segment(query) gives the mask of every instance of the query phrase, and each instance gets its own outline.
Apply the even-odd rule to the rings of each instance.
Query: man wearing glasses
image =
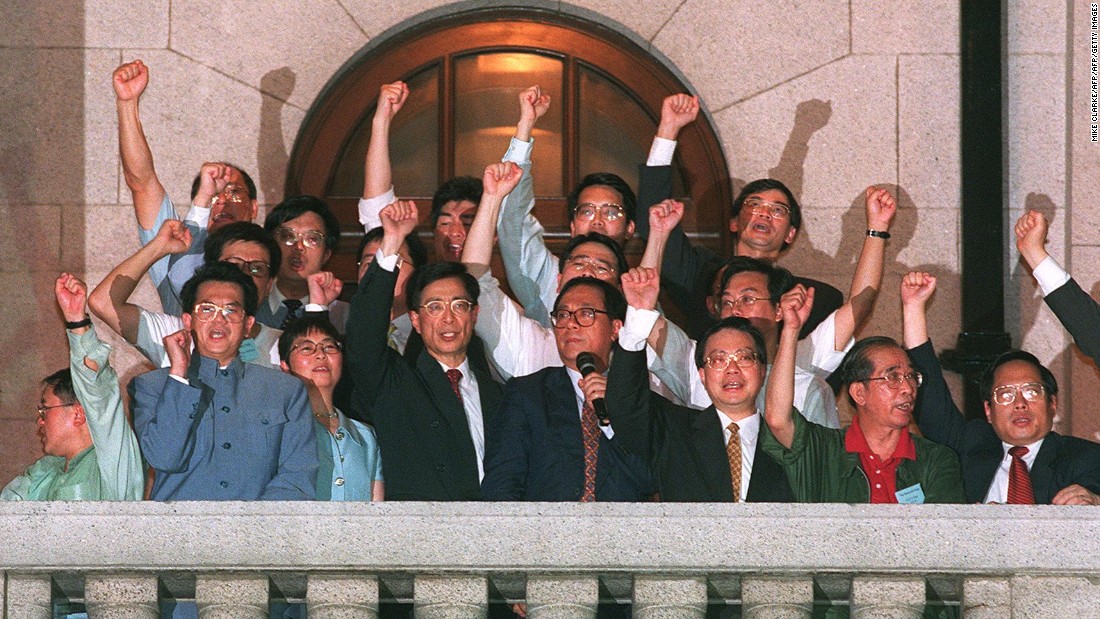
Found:
[[[70,350],[70,366],[45,378],[38,413],[38,437],[46,454],[0,490],[0,500],[141,500],[144,488],[143,466],[137,440],[126,419],[119,388],[118,376],[108,363],[111,348],[98,339],[86,311],[87,285],[69,273],[62,273],[55,282],[55,295],[65,321]]]
[[[763,450],[778,461],[786,472],[797,502],[891,503],[962,503],[964,498],[959,461],[950,449],[908,432],[922,375],[915,370],[906,351],[890,338],[878,335],[861,339],[848,352],[838,370],[843,388],[856,412],[848,429],[831,429],[806,421],[793,406],[793,368],[801,317],[793,302],[781,304],[783,323],[778,352],[769,379],[764,417],[769,431],[762,433]]]
[[[182,315],[184,329],[163,339],[170,366],[136,377],[131,385],[134,425],[146,460],[155,472],[152,500],[314,500],[318,457],[309,400],[302,380],[277,370],[244,363],[239,356],[241,344],[254,322],[257,300],[256,284],[236,266],[222,261],[202,266],[184,287],[180,298],[190,310]]]
[[[985,419],[966,420],[952,399],[927,332],[926,312],[927,304],[936,287],[936,278],[926,273],[914,272],[905,276],[901,288],[905,341],[915,365],[926,377],[917,418],[922,434],[955,450],[962,464],[967,502],[1042,504],[1100,504],[1100,445],[1083,439],[1060,435],[1052,430],[1058,403],[1058,385],[1052,373],[1031,354],[1020,350],[1009,351],[998,357],[981,377],[980,387],[984,403]]]
[[[414,357],[405,357],[389,346],[390,311],[400,270],[404,268],[400,252],[405,237],[416,228],[418,212],[413,202],[397,201],[381,210],[382,242],[352,299],[347,335],[347,368],[376,429],[386,477],[386,500],[477,500],[484,471],[485,437],[500,404],[500,386],[491,379],[483,353],[470,345],[478,315],[478,283],[461,264],[446,262],[430,264],[416,269],[405,290],[413,328],[419,333],[424,348]]]
[[[506,386],[500,413],[500,430],[491,433],[486,458],[486,474],[481,497],[486,500],[573,501],[641,501],[657,490],[645,459],[622,448],[608,420],[603,400],[607,383],[606,374],[613,346],[625,317],[626,303],[619,289],[604,281],[589,277],[577,277],[564,285],[550,315],[562,367],[548,367],[529,375],[512,379]]]

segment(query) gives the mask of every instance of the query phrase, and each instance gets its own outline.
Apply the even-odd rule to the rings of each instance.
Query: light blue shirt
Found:
[[[372,428],[360,422],[348,418],[338,410],[338,426],[335,435],[319,422],[313,423],[317,440],[319,465],[317,477],[317,500],[330,501],[371,501],[373,481],[383,481],[382,464],[377,438]]]

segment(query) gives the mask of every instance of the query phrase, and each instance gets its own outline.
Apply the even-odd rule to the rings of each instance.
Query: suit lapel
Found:
[[[547,437],[546,444],[562,450],[561,460],[570,463],[569,469],[577,471],[578,478],[583,484],[584,474],[584,439],[574,390],[566,371],[564,367],[550,371],[545,382],[545,408],[547,432],[553,435]],[[600,478],[599,473],[603,463],[597,462],[597,486]],[[568,480],[561,480],[562,485],[568,484]]]
[[[1036,504],[1050,504],[1054,494],[1059,490],[1055,486],[1055,475],[1054,464],[1060,453],[1061,449],[1062,437],[1051,431],[1045,437],[1030,471],[1033,492]]]
[[[732,501],[733,497],[731,476],[723,431],[715,408],[712,406],[697,414],[691,425],[692,436],[690,444],[696,470],[701,471],[707,495],[713,500]]]
[[[424,384],[435,409],[446,421],[450,426],[452,431],[467,438],[466,443],[472,444],[464,409],[454,392],[450,382],[444,373],[439,363],[425,349],[417,359],[417,371]]]

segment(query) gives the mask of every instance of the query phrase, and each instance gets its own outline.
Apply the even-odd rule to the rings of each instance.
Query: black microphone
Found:
[[[596,358],[594,354],[590,352],[581,352],[576,357],[577,370],[585,377],[597,371],[596,364]],[[596,398],[589,402],[593,409],[599,421],[599,426],[609,426],[611,422],[607,412],[606,404],[603,398]]]

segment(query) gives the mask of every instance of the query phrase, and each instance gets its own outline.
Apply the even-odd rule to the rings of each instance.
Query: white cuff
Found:
[[[317,313],[324,312],[329,310],[328,306],[322,304],[312,303],[308,303],[304,305],[304,312],[309,313]]]
[[[677,141],[658,137],[654,137],[646,164],[648,166],[663,166],[670,165],[677,145]]]
[[[625,323],[619,332],[618,340],[621,346],[627,351],[638,351],[644,349],[649,335],[660,314],[655,310],[639,309],[628,305]]]
[[[169,374],[169,377],[176,380],[185,385],[191,386],[189,382],[186,378],[174,375],[175,374]]]
[[[185,221],[194,223],[200,228],[205,228],[208,224],[211,211],[210,207],[199,206],[192,203],[192,204],[184,220]]]
[[[1069,274],[1062,268],[1054,258],[1048,255],[1033,271],[1033,275],[1037,281],[1045,297],[1065,284],[1071,279]]]
[[[384,256],[380,247],[376,252],[375,257],[375,262],[382,268],[390,272],[394,272],[396,268],[399,257],[400,255],[396,254],[389,256]]]
[[[530,156],[534,140],[533,136],[527,143],[512,137],[508,148],[502,160],[504,162],[513,162],[521,165],[532,162]]]

